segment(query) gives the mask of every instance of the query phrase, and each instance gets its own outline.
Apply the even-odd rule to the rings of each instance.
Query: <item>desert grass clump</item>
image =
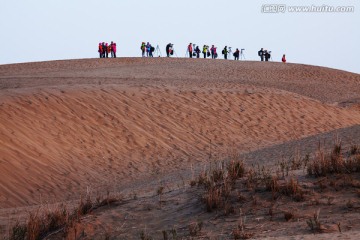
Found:
[[[239,161],[240,160],[236,161],[232,161],[228,164],[227,169],[228,175],[231,180],[234,181],[243,177],[244,177],[246,169],[243,161]]]
[[[265,186],[267,191],[271,191],[272,195],[272,198],[275,199],[276,199],[276,197],[280,190],[280,187],[278,182],[278,178],[276,176],[272,176],[272,177],[266,179]]]
[[[89,213],[90,213],[93,208],[93,203],[89,195],[84,202],[82,198],[81,197],[79,205],[76,210],[78,218]]]
[[[360,154],[360,147],[357,145],[352,145],[350,148],[349,154],[352,155]]]
[[[240,218],[240,221],[238,225],[232,232],[232,234],[234,238],[234,240],[247,239],[253,238],[254,234],[250,232],[246,232],[245,229],[245,222],[246,218],[244,216],[244,219]]]
[[[198,236],[200,233],[202,229],[203,224],[204,223],[200,221],[198,222],[194,222],[192,223],[188,226],[189,230],[189,235],[193,237]]]
[[[67,224],[69,220],[69,216],[68,212],[64,206],[62,204],[52,212],[47,212],[43,214],[40,214],[39,211],[30,214],[25,224],[21,224],[17,221],[11,229],[9,239],[13,240],[18,239],[27,239],[32,240],[41,239],[45,237],[50,233],[57,230],[63,228]]]
[[[12,228],[9,234],[9,240],[22,240],[26,238],[27,229],[26,225],[22,224],[18,221],[16,221],[16,222]]]
[[[296,201],[303,201],[305,197],[304,196],[304,192],[300,185],[299,185],[298,181],[294,180],[294,178],[292,178],[281,188],[281,192],[285,195],[290,196]]]
[[[320,209],[318,209],[318,211],[313,214],[313,217],[306,221],[307,224],[311,230],[311,231],[315,232],[319,232],[321,228],[321,224],[319,219]]]
[[[209,212],[211,212],[216,209],[220,209],[224,204],[221,188],[213,187],[209,188],[203,197],[203,202],[205,203],[206,209]]]
[[[331,152],[327,154],[324,151],[324,150],[319,147],[319,149],[315,157],[311,163],[309,163],[307,169],[308,175],[312,176],[319,177],[325,176],[329,174],[339,173],[343,173],[345,170],[345,162],[344,158],[342,154],[342,147],[341,143],[336,143],[333,148]]]
[[[224,209],[226,214],[234,212],[229,200],[231,196],[232,191],[237,179],[239,179],[244,176],[245,168],[243,162],[239,160],[235,161],[231,161],[226,165],[223,163],[218,165],[214,168],[207,171],[202,172],[199,176],[197,180],[198,185],[204,187],[205,191],[201,198],[203,203],[205,203],[206,209],[209,213],[216,209]]]

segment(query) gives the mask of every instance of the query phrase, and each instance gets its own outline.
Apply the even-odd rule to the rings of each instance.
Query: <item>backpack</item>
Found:
[[[209,57],[211,55],[209,51],[207,53],[207,57]]]
[[[153,52],[155,51],[155,48],[153,47],[151,47],[150,51]]]
[[[225,53],[225,51],[223,49],[222,52],[223,56]]]
[[[258,51],[258,56],[262,56],[261,51],[262,50]]]

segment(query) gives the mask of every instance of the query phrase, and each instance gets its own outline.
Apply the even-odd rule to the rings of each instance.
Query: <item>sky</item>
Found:
[[[191,42],[201,46],[214,44],[220,51],[225,45],[244,50],[245,60],[259,60],[257,53],[261,47],[272,51],[273,61],[280,61],[283,54],[286,54],[288,62],[322,66],[360,73],[360,0],[253,0],[249,1],[237,0],[111,0],[104,1],[83,0],[0,0],[0,64],[67,59],[92,58],[98,57],[97,48],[99,42],[117,42],[118,57],[141,57],[140,44],[145,41],[159,46],[164,55],[166,43],[173,43],[177,57],[185,57],[187,45]],[[343,13],[337,12],[289,12],[289,6],[324,6],[354,6],[354,12]],[[269,4],[286,5],[285,12],[269,13]]]

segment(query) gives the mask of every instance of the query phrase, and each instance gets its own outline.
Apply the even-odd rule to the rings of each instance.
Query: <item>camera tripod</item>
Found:
[[[245,56],[243,52],[245,49],[241,49],[240,53],[240,57],[241,61],[242,59],[246,60]]]
[[[193,54],[189,52],[188,47],[186,50],[185,58],[190,57],[190,54]]]
[[[158,55],[156,56],[161,57],[162,56],[161,51],[159,47],[159,46],[158,44],[155,51],[155,55]]]
[[[229,47],[228,53],[227,53],[229,58],[230,55],[230,59],[233,53],[232,48],[233,47]]]
[[[168,50],[173,52],[173,56],[174,55],[176,56],[174,57],[178,57],[176,51],[175,52],[174,48],[171,48]],[[170,58],[172,55],[170,54],[169,55]]]

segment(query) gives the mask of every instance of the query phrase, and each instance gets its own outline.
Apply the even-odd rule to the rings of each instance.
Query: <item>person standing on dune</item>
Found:
[[[200,56],[201,49],[200,51],[199,46],[198,47],[197,45],[195,50],[197,58],[201,57]]]
[[[103,44],[99,43],[98,50],[100,58],[102,58],[103,50],[102,45]]]
[[[173,48],[172,50],[173,44],[170,43],[166,45],[166,53],[167,57],[171,57],[169,56],[173,54]]]
[[[228,52],[227,47],[226,45],[222,51],[223,56],[224,54],[224,59],[227,59]]]
[[[145,51],[146,45],[145,47],[145,42],[142,42],[140,49],[141,49],[142,53],[142,57],[145,57]]]
[[[203,47],[203,53],[205,60],[207,56],[208,47],[209,46],[205,45]]]
[[[105,46],[103,50],[104,50],[104,59],[105,57],[108,58],[108,52],[109,54],[108,47],[108,43],[105,43]]]
[[[116,58],[116,51],[117,51],[116,47],[116,43],[112,43],[111,50],[112,50],[111,54],[112,52],[112,57],[115,58]]]
[[[188,46],[188,49],[187,50],[189,54],[189,58],[192,58],[193,50],[192,44],[191,42]]]
[[[147,42],[146,47],[146,56],[149,57],[150,49],[150,44],[151,43]]]
[[[106,46],[104,41],[102,44],[102,58],[105,58]]]
[[[212,59],[216,59],[217,55],[216,49],[217,49],[213,44],[210,50],[211,51],[211,55]]]
[[[286,58],[285,54],[283,54],[282,61],[284,63],[286,63]]]
[[[261,61],[264,61],[264,51],[262,47],[258,52],[258,56],[260,57]]]
[[[239,58],[240,52],[238,48],[237,48],[234,54],[234,60],[239,60]]]

